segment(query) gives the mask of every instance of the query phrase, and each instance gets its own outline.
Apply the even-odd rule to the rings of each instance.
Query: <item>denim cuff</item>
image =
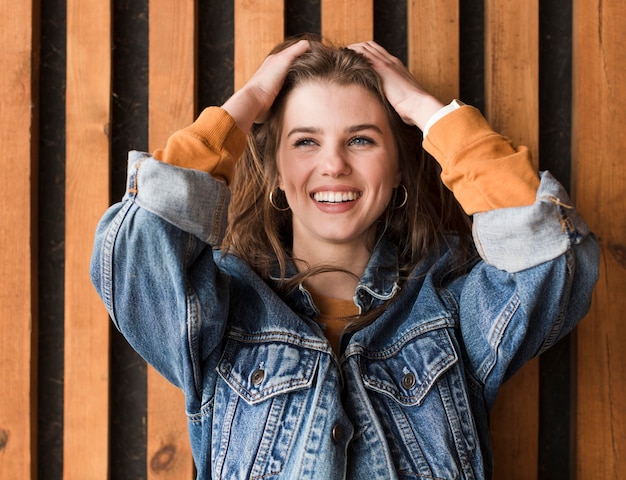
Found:
[[[541,180],[535,203],[529,206],[498,209],[473,215],[473,235],[477,250],[486,263],[511,273],[519,272],[555,258],[566,252],[572,245],[580,243],[589,233],[589,228],[574,208],[573,204],[563,186],[548,172],[540,172]]]
[[[128,160],[128,184],[124,199],[134,201],[140,206],[182,230],[192,234],[210,245],[218,245],[224,235],[227,224],[227,210],[230,199],[230,191],[225,183],[215,179],[208,173],[167,164],[154,159],[150,154],[131,150]]]

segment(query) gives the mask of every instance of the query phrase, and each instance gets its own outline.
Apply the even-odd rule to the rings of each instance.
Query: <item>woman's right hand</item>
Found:
[[[247,83],[223,104],[222,106],[233,118],[243,132],[248,133],[253,123],[259,123],[265,120],[270,109],[284,82],[288,69],[296,58],[309,50],[310,46],[308,40],[301,40],[279,52],[268,56]]]

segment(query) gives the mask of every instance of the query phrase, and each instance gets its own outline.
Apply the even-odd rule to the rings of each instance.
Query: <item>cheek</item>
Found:
[[[307,165],[309,164],[295,156],[287,154],[278,156],[276,167],[277,171],[278,186],[283,190],[298,190],[304,187],[311,173]]]
[[[372,181],[378,180],[383,188],[395,188],[402,183],[402,174],[397,164],[390,166],[387,159],[385,162],[382,162],[377,170],[377,173],[372,173]],[[373,168],[370,172],[374,172]]]

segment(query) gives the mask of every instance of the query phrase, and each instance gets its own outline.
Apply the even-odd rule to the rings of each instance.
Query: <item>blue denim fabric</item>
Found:
[[[335,356],[315,319],[316,309],[304,287],[283,300],[240,259],[211,249],[224,232],[229,195],[225,185],[206,174],[161,163],[136,151],[130,156],[128,190],[122,202],[109,208],[98,227],[91,269],[92,279],[118,329],[144,358],[185,393],[190,438],[199,479],[478,479],[491,477],[491,452],[487,417],[500,385],[526,361],[547,348],[570,331],[588,310],[599,262],[599,247],[560,186],[547,172],[543,174],[537,201],[533,206],[498,210],[474,216],[474,239],[481,256],[462,274],[450,275],[457,266],[447,250],[422,262],[400,289],[394,249],[383,239],[376,248],[354,297],[363,312],[393,298],[379,318],[367,327],[344,337],[342,357]]]

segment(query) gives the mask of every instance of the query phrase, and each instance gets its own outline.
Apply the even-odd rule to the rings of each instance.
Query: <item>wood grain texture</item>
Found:
[[[485,5],[485,78],[486,116],[495,130],[510,137],[515,146],[521,144],[529,147],[537,166],[538,164],[538,112],[539,108],[538,87],[539,70],[538,49],[539,38],[538,27],[538,0],[514,3],[504,0],[486,0]]]
[[[284,2],[279,0],[235,0],[234,5],[235,21],[234,34],[234,89],[239,90],[254,73],[274,46],[284,39]]]
[[[0,478],[35,479],[36,469],[35,429],[37,420],[35,387],[37,375],[36,361],[36,274],[37,256],[36,233],[34,223],[37,202],[36,161],[36,120],[33,116],[32,105],[36,104],[37,88],[36,77],[37,71],[34,38],[36,34],[36,15],[31,2],[14,3],[7,0],[0,0],[0,9],[3,27],[0,31],[0,89],[3,93],[0,99],[0,142],[2,146],[0,188],[0,303]]]
[[[109,138],[111,78],[111,4],[106,1],[89,3],[79,0],[67,0],[66,149],[65,301],[64,373],[64,479],[87,479],[106,478],[108,474],[109,408],[109,323],[108,316],[89,279],[89,267],[93,237],[98,220],[109,204]]]
[[[495,130],[509,137],[515,145],[528,145],[537,166],[539,135],[538,127],[539,111],[538,87],[539,69],[538,0],[513,3],[503,0],[486,0],[485,5],[485,78],[486,116]],[[501,390],[492,414],[492,433],[494,449],[495,478],[532,480],[537,478],[539,422],[539,359],[534,359],[523,367]]]
[[[626,479],[626,348],[625,312],[626,256],[626,137],[623,131],[626,120],[626,61],[624,56],[626,7],[625,2],[587,1],[575,0],[573,14],[573,143],[572,148],[575,203],[600,240],[601,248],[600,279],[595,291],[590,314],[577,328],[577,357],[576,472],[579,480],[600,478],[609,480]]]
[[[374,25],[374,11],[373,0],[321,0],[321,30],[322,36],[338,46],[347,45],[354,43],[373,39]]]
[[[530,480],[538,478],[538,471],[539,399],[539,359],[533,359],[528,363],[511,379],[503,385],[491,414],[491,430],[494,459],[494,479],[509,479]]]
[[[408,24],[408,66],[411,71],[425,89],[446,104],[459,96],[459,9],[458,0],[410,0],[408,4],[407,20]],[[431,48],[434,44],[438,48]]]
[[[149,8],[149,151],[164,147],[170,134],[194,122],[196,87],[195,77],[196,67],[196,14],[197,6],[195,0],[184,0],[173,2],[166,0],[151,0]],[[170,384],[152,367],[148,367],[148,384],[147,479],[189,480],[193,478],[193,463],[187,428],[183,392]]]

